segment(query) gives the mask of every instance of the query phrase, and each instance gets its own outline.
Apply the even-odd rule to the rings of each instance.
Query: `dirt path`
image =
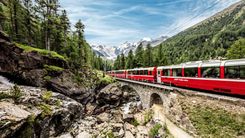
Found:
[[[192,138],[192,136],[185,132],[185,131],[178,127],[165,117],[163,110],[163,108],[159,105],[154,104],[152,108],[154,113],[153,119],[155,120],[159,120],[162,125],[166,124],[167,127],[170,133],[176,138]]]

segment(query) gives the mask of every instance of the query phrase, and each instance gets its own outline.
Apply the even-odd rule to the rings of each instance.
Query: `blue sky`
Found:
[[[203,20],[222,10],[230,5],[239,1],[240,0],[60,0],[62,8],[66,9],[69,17],[73,26],[80,18],[85,25],[85,36],[87,41],[91,44],[102,44],[110,46],[116,46],[121,44],[127,41],[131,42],[135,42],[145,37],[156,38],[160,36],[171,36]]]

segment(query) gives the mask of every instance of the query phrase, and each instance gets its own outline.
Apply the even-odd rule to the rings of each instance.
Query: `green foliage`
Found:
[[[55,105],[58,107],[60,107],[62,104],[61,100],[59,98],[57,101],[56,99]]]
[[[149,137],[152,138],[156,138],[154,137],[158,136],[159,132],[158,132],[160,128],[161,130],[162,126],[162,125],[157,123],[157,124],[154,125],[149,131]]]
[[[19,87],[17,87],[19,86],[15,84],[12,88],[10,92],[11,97],[15,100],[15,101],[19,99],[23,94]]]
[[[139,123],[134,117],[130,122],[130,124],[134,125],[136,128],[139,124]]]
[[[22,95],[23,97],[23,94],[19,87],[17,87],[19,86],[15,84],[12,88],[11,87],[10,93],[0,93],[0,100],[3,99],[11,98],[15,101],[17,101]]]
[[[64,70],[63,68],[55,66],[49,65],[44,65],[44,67],[47,71],[51,71],[60,72]]]
[[[134,68],[134,62],[135,58],[134,60],[134,55],[132,50],[130,50],[128,54],[128,57],[126,59],[126,69],[130,69]]]
[[[62,59],[68,61],[71,68],[75,69],[79,69],[82,67],[90,67],[102,70],[106,67],[106,69],[110,69],[111,65],[103,61],[103,59],[95,55],[91,47],[86,41],[84,37],[84,31],[85,27],[80,19],[75,26],[76,30],[72,32],[69,19],[66,10],[63,10],[58,0],[49,0],[51,1],[43,0],[9,0],[7,1],[0,1],[0,29],[9,36],[11,40],[15,41],[17,43],[16,45],[23,49],[27,52],[35,51],[43,55],[49,56]]]
[[[13,97],[9,94],[4,92],[1,92],[0,95],[0,100],[3,99],[7,99]]]
[[[39,53],[40,54],[50,56],[55,58],[59,58],[63,60],[67,60],[64,58],[65,57],[61,55],[56,52],[52,51],[50,51],[43,49],[36,48],[29,46],[23,44],[15,43],[18,47],[22,48],[25,52],[30,52],[34,51]]]
[[[41,96],[42,100],[46,102],[49,102],[51,100],[52,96],[52,92],[51,91],[48,91],[44,92]]]
[[[151,122],[151,120],[153,116],[153,112],[150,110],[148,111],[146,111],[144,115],[144,120],[143,124],[146,125],[150,120]]]
[[[142,44],[140,44],[137,48],[135,52],[135,57],[136,63],[135,61],[136,65],[134,66],[139,67],[143,67],[144,65],[144,50]]]
[[[50,116],[52,114],[52,110],[51,106],[45,103],[41,103],[39,106],[39,107],[42,111],[41,117],[43,118],[47,116]]]
[[[244,38],[240,38],[242,39],[237,40],[228,50],[226,55],[228,59],[236,59],[245,58],[245,40]]]
[[[115,79],[110,76],[109,76],[105,74],[102,73],[104,72],[96,70],[97,78],[98,76],[99,80],[98,83],[101,84],[107,85],[112,83],[115,82]]]
[[[113,132],[111,130],[107,132],[106,135],[108,138],[116,138]]]
[[[235,137],[244,136],[245,134],[245,114],[232,114],[222,109],[213,109],[209,107],[198,106],[194,106],[194,107],[185,110],[188,114],[190,119],[197,130],[198,134],[202,137]]]
[[[151,48],[150,44],[148,44],[146,50],[144,52],[144,58],[143,56],[144,65],[142,66],[147,67],[151,67],[153,64],[153,59],[152,46]]]
[[[35,121],[36,117],[35,114],[32,114],[28,116],[27,121],[29,125],[33,125]]]
[[[52,79],[51,76],[46,76],[43,78],[47,81],[50,81]]]

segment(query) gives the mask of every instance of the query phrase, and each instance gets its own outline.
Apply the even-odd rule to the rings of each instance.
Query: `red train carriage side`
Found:
[[[172,85],[196,89],[212,91],[216,92],[233,94],[240,95],[245,95],[245,59],[239,59],[237,60],[218,61],[202,62],[198,61],[198,62],[187,63],[178,65],[158,67],[157,70],[158,70],[157,77],[158,83],[172,84]]]
[[[112,72],[110,73],[112,77],[123,78],[125,79],[126,77],[126,70],[112,70],[114,71],[110,71]]]
[[[156,83],[156,67],[150,67],[148,68],[141,68],[131,69],[127,70],[127,78],[133,80],[139,81],[143,81],[147,82]]]

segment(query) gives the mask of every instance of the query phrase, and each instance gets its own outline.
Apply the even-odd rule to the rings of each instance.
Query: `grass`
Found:
[[[0,93],[0,100],[3,99],[11,98],[15,101],[17,101],[22,95],[23,97],[23,94],[18,85],[15,85],[11,88],[10,93]]]
[[[44,118],[46,116],[50,116],[52,113],[52,109],[50,105],[43,103],[42,102],[39,106],[39,107],[42,111],[41,117]]]
[[[52,92],[51,91],[48,91],[44,92],[41,96],[42,100],[46,102],[49,102],[52,96]]]
[[[160,133],[157,131],[160,131],[158,130],[162,128],[162,125],[158,123],[154,125],[149,131],[149,136],[150,138],[154,138]]]
[[[112,130],[108,131],[106,135],[107,137],[108,138],[116,138],[112,131],[110,131]]]
[[[110,84],[116,81],[115,80],[115,79],[110,76],[105,74],[103,76],[103,72],[101,71],[96,70],[97,77],[99,78],[99,83],[106,84],[104,85]]]
[[[55,103],[56,106],[59,107],[63,104],[62,103],[60,99],[57,99]]]
[[[49,65],[44,65],[44,68],[48,71],[53,71],[60,72],[64,70],[63,68],[55,66]]]
[[[49,81],[52,79],[51,76],[46,76],[45,75],[44,80]]]
[[[65,57],[61,55],[56,52],[52,51],[50,51],[43,49],[35,48],[27,45],[16,43],[15,42],[16,46],[18,46],[20,48],[24,50],[24,52],[30,52],[35,51],[42,55],[50,56],[54,58],[57,58],[67,61]]]
[[[189,117],[197,131],[198,135],[202,137],[234,137],[245,136],[245,114],[238,115],[233,114],[222,109],[213,109],[209,107],[195,106],[193,106],[193,107],[185,109],[189,116]]]
[[[130,124],[134,125],[136,128],[139,124],[139,123],[134,117],[130,122]]]
[[[153,116],[153,112],[150,110],[148,111],[146,111],[144,115],[144,123],[143,124],[145,125],[151,120]]]

